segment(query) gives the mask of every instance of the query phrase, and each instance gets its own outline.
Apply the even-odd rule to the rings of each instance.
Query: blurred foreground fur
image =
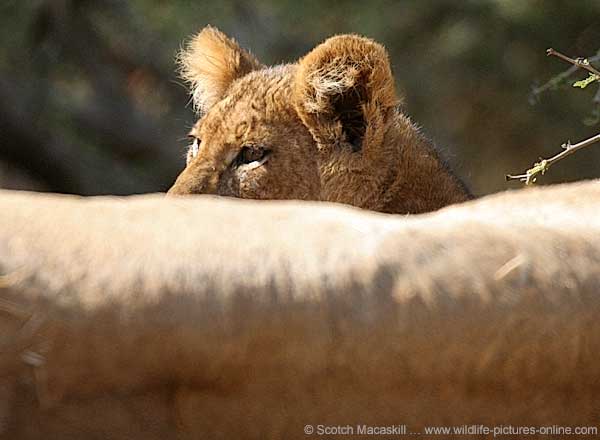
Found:
[[[399,105],[387,52],[384,47],[370,39],[354,35],[342,35],[329,38],[296,63],[267,67],[216,28],[206,27],[193,38],[181,56],[182,75],[190,83],[193,101],[201,116],[190,133],[193,143],[189,150],[187,166],[169,192],[176,195],[205,193],[256,199],[296,199],[341,202],[372,210],[394,213],[422,213],[467,200],[471,195],[440,158],[431,143],[423,137]]]
[[[12,439],[92,438],[139,439],[193,438],[308,439],[320,436],[304,434],[304,425],[407,424],[409,431],[418,432],[425,426],[474,424],[532,426],[597,424],[600,383],[600,300],[597,289],[600,284],[600,181],[499,194],[427,215],[406,218],[370,213],[347,207],[314,203],[228,200],[204,196],[170,200],[156,195],[126,198],[83,198],[0,191],[0,435]]]

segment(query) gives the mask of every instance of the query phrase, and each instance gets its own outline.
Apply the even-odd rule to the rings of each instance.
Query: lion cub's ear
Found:
[[[344,143],[349,143],[354,151],[373,146],[381,140],[384,121],[390,107],[395,107],[398,103],[387,53],[384,47],[370,39],[353,35],[343,35],[330,38],[315,48],[299,61],[299,67],[295,81],[294,99],[297,112],[315,139],[321,149]]]
[[[207,26],[189,42],[187,46],[179,55],[180,68],[182,77],[191,84],[191,90],[194,106],[199,112],[204,112],[221,99],[232,82],[254,70],[262,69],[262,64],[251,54],[242,48],[232,39],[213,27]]]

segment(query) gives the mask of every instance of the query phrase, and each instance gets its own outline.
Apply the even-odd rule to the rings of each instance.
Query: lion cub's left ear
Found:
[[[354,151],[374,147],[382,141],[382,130],[388,110],[398,104],[395,92],[394,82],[387,53],[383,46],[367,38],[353,35],[343,35],[330,38],[315,48],[299,61],[299,67],[295,81],[294,102],[298,114],[313,136],[321,149],[345,143],[350,145]]]

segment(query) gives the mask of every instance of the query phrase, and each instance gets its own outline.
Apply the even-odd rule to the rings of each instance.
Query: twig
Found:
[[[526,186],[535,182],[538,174],[544,174],[553,164],[585,147],[600,141],[600,134],[596,135],[577,144],[571,145],[570,140],[562,145],[563,151],[548,159],[542,159],[534,164],[532,168],[528,169],[525,173],[517,175],[505,175],[506,181],[515,180],[525,182]],[[533,91],[534,96],[554,85],[567,78],[580,68],[586,70],[600,79],[600,71],[590,64],[590,60],[594,61],[600,57],[600,52],[593,57],[589,58],[571,58],[559,52],[552,48],[546,50],[547,56],[554,56],[574,65],[566,71],[556,76],[542,86]],[[600,88],[594,98],[594,102],[600,98]]]
[[[585,58],[578,58],[574,59],[567,56],[557,51],[552,48],[546,50],[547,56],[555,56],[580,68],[584,69],[593,74],[600,77],[600,71],[593,67],[590,63],[589,59]]]
[[[535,99],[544,92],[557,86],[570,77],[581,68],[577,65],[573,65],[566,70],[556,75],[540,86],[538,87],[534,87],[531,92],[531,99]],[[587,58],[589,63],[600,61],[600,51],[597,54],[591,57]],[[553,50],[552,48],[547,50]]]
[[[534,183],[538,174],[544,174],[553,164],[583,148],[600,141],[600,133],[577,144],[571,145],[569,140],[567,143],[561,144],[564,150],[551,158],[539,160],[540,162],[535,163],[533,167],[527,170],[524,174],[516,175],[506,175],[506,181],[517,180],[524,182],[528,185]]]

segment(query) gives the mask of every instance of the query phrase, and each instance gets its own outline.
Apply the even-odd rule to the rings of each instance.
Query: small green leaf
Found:
[[[589,74],[589,76],[585,79],[578,81],[576,81],[573,85],[573,87],[578,87],[582,89],[586,87],[590,84],[600,79],[598,75],[593,74]]]

